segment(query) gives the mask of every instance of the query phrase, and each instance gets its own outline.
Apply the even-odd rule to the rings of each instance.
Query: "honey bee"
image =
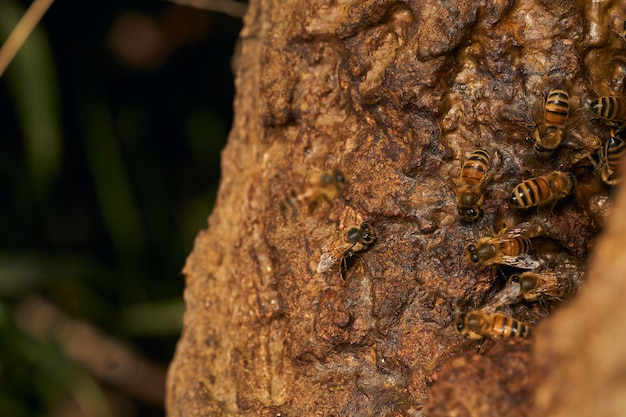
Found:
[[[615,126],[626,124],[626,100],[625,96],[611,95],[608,96],[600,96],[593,100],[589,105],[589,107],[593,113],[595,118],[601,119],[606,125]]]
[[[562,88],[555,88],[550,91],[544,102],[543,111],[543,122],[538,125],[535,124],[532,136],[535,151],[541,154],[549,153],[553,151],[561,144],[565,130],[565,125],[569,115],[570,104],[568,92]]]
[[[530,336],[531,331],[529,325],[513,318],[499,313],[488,313],[481,310],[474,310],[466,313],[462,313],[458,315],[455,321],[455,329],[469,339],[485,339],[483,338],[493,339],[502,337],[507,338],[525,338]]]
[[[490,170],[491,164],[491,156],[488,150],[484,149],[478,149],[473,151],[464,163],[462,167],[458,184],[456,188],[457,200],[457,211],[462,220],[472,222],[478,219],[482,214],[481,206],[483,202],[483,190],[493,177],[493,170]]]
[[[577,274],[567,271],[558,273],[545,271],[540,273],[528,272],[512,275],[510,279],[512,283],[518,283],[520,287],[521,297],[527,301],[535,301],[541,297],[549,299],[561,299],[568,298],[576,291],[578,279]]]
[[[339,196],[346,184],[345,178],[342,172],[337,169],[330,171],[325,171],[319,172],[312,176],[300,192],[293,190],[289,193],[281,205],[282,212],[295,212],[300,208],[304,206],[308,206],[309,213],[313,211],[321,199],[325,199],[330,201]]]
[[[611,129],[610,137],[598,151],[598,157],[599,161],[597,163],[593,161],[596,173],[605,184],[613,186],[619,183],[620,179],[617,175],[619,166],[623,156],[626,152],[626,145],[623,139],[617,136],[614,130]]]
[[[496,236],[480,238],[475,242],[468,245],[466,249],[466,255],[470,262],[480,265],[484,267],[494,265],[505,265],[523,269],[534,269],[540,266],[540,262],[528,254],[532,249],[532,245],[529,237],[525,235],[523,228],[516,228],[508,230],[504,228]]]
[[[576,177],[570,173],[558,171],[554,171],[544,175],[529,179],[521,183],[514,188],[510,200],[510,204],[518,208],[525,209],[533,207],[546,205],[552,203],[553,206],[559,200],[570,194],[574,189],[576,185]]]
[[[346,230],[342,236],[336,236],[323,248],[317,268],[317,273],[322,273],[326,272],[339,262],[342,261],[356,253],[367,249],[377,238],[377,237],[371,225],[364,222],[358,227],[352,227]]]

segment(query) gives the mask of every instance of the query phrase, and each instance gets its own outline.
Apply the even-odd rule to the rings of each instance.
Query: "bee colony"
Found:
[[[541,381],[533,352],[542,339],[535,331],[588,286],[587,268],[598,234],[611,225],[611,211],[620,180],[626,130],[626,3],[616,1],[577,1],[407,2],[374,0],[349,4],[312,1],[298,7],[251,4],[242,37],[234,129],[223,155],[223,178],[217,206],[186,264],[186,329],[170,374],[168,395],[170,414],[177,417],[183,404],[198,403],[198,415],[289,415],[524,416],[548,409],[537,390]],[[256,19],[287,23],[262,25]]]

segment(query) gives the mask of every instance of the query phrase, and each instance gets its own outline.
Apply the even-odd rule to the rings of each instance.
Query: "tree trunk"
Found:
[[[589,158],[608,136],[608,128],[589,116],[588,102],[596,96],[623,91],[625,42],[608,29],[622,30],[626,7],[621,1],[406,1],[372,0],[345,2],[252,0],[245,18],[237,67],[234,127],[222,157],[222,183],[208,229],[199,233],[184,270],[186,278],[184,331],[169,373],[167,406],[169,417],[218,415],[265,416],[422,416],[493,416],[555,415],[566,399],[556,389],[563,379],[583,375],[562,373],[580,352],[572,342],[551,346],[574,317],[586,314],[585,327],[567,328],[583,339],[598,325],[615,321],[584,308],[585,294],[531,339],[486,340],[477,354],[477,341],[463,339],[453,324],[459,312],[482,308],[513,272],[513,268],[479,268],[466,260],[466,244],[502,228],[529,222],[542,226],[542,235],[533,239],[536,254],[547,268],[560,269],[565,258],[580,273],[610,206],[608,187],[597,178]],[[474,223],[461,222],[457,215],[455,192],[462,162],[477,147],[489,150],[495,175],[484,191],[483,216]],[[560,147],[548,158],[538,156],[527,139],[533,132],[522,125],[543,121],[542,102],[550,90],[562,87],[569,91],[572,123]],[[519,210],[510,205],[511,190],[525,179],[557,170],[571,172],[579,183],[573,195],[539,209]],[[560,304],[551,300],[539,303],[516,303],[502,307],[505,313],[534,326]],[[368,222],[378,239],[361,252],[341,239],[345,231]],[[337,197],[311,184],[320,172],[342,171],[347,182]],[[328,271],[316,272],[330,241],[341,249]],[[615,331],[612,352],[625,347],[623,332]],[[606,378],[593,386],[596,394],[603,383],[624,384]],[[287,196],[296,210],[280,210]],[[622,296],[607,289],[602,297]],[[594,265],[600,276],[605,265]],[[533,359],[532,346],[541,354]],[[582,292],[595,288],[591,281]]]

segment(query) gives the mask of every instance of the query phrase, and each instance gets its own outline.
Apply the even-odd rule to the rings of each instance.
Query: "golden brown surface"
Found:
[[[457,312],[480,308],[504,274],[470,265],[463,253],[468,242],[529,220],[540,219],[546,235],[534,240],[535,251],[554,268],[559,253],[566,253],[575,265],[581,265],[592,249],[600,227],[618,222],[605,219],[610,207],[609,189],[595,178],[589,157],[607,132],[599,122],[586,120],[565,136],[564,143],[551,158],[538,158],[526,138],[532,132],[520,125],[550,90],[560,85],[569,90],[572,118],[597,94],[624,92],[626,44],[607,27],[620,29],[626,17],[626,4],[619,1],[483,1],[373,1],[347,2],[252,0],[245,21],[237,67],[236,118],[222,161],[223,176],[216,207],[207,230],[200,232],[184,269],[187,284],[185,326],[168,380],[168,412],[171,417],[219,415],[266,416],[444,416],[487,416],[558,415],[566,395],[549,389],[561,384],[555,367],[572,361],[569,338],[553,345],[553,339],[570,330],[582,339],[600,324],[620,323],[616,310],[601,316],[582,306],[577,313],[586,316],[585,327],[554,322],[529,340],[488,342],[481,355],[476,355],[476,342],[464,340],[452,326]],[[453,183],[465,156],[479,146],[498,152],[501,162],[498,172],[485,190],[484,216],[472,225],[458,222]],[[523,180],[555,170],[571,172],[577,177],[578,188],[553,208],[520,210],[510,208],[511,189]],[[321,203],[310,216],[305,209],[289,217],[281,213],[280,204],[292,189],[304,186],[316,171],[341,168],[348,182],[341,198]],[[378,238],[368,250],[350,259],[344,282],[339,270],[316,274],[323,246],[337,232],[365,221],[372,225]],[[507,313],[534,326],[556,306],[551,303],[515,304]],[[536,386],[539,413],[528,414]],[[585,287],[566,310],[573,310],[585,297]],[[533,345],[537,344],[537,369],[531,366]],[[615,261],[621,255],[607,251]]]

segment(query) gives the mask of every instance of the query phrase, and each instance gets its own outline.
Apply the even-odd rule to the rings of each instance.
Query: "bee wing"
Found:
[[[497,237],[505,240],[515,238],[521,235],[523,235],[529,238],[533,238],[545,234],[545,230],[540,221],[534,220],[536,221],[529,221],[521,223],[517,225],[513,228],[507,230],[500,236]]]
[[[493,296],[484,306],[481,310],[488,312],[494,312],[498,308],[502,306],[507,305],[512,303],[518,299],[521,293],[521,287],[519,283],[513,282],[509,282],[504,288]]]
[[[317,268],[317,273],[322,273],[326,272],[339,262],[340,258],[344,252],[343,244],[338,236],[331,236],[324,246],[322,248],[322,253]]]
[[[335,237],[331,235],[332,236],[328,236],[328,238],[321,248],[322,254],[332,251],[332,248],[336,245],[335,242]]]
[[[496,244],[501,244],[505,243],[522,235],[524,235],[523,230],[519,229],[512,229],[504,232],[503,234],[495,236],[496,237],[491,238],[491,242],[495,243]]]
[[[333,252],[323,252],[320,257],[320,260],[316,269],[317,273],[324,273],[331,269],[339,260],[334,254]]]
[[[502,256],[498,261],[499,264],[505,265],[517,268],[531,270],[538,268],[541,264],[537,259],[527,254],[522,254],[517,256]]]
[[[566,134],[575,130],[582,126],[582,125],[588,121],[588,118],[585,112],[574,111],[569,113],[571,113],[564,125],[564,129],[563,129]]]
[[[531,116],[522,111],[516,110],[509,108],[504,108],[500,113],[501,120],[515,123],[523,126],[530,129],[534,129],[535,123]]]

